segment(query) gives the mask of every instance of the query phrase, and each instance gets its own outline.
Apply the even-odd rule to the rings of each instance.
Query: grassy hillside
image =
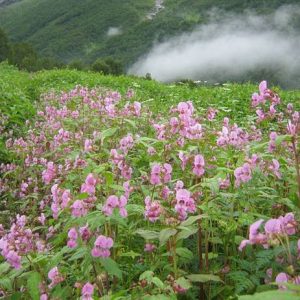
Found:
[[[41,94],[51,91],[67,91],[74,88],[77,85],[92,87],[98,86],[120,91],[124,95],[128,89],[133,89],[140,101],[146,103],[146,105],[156,113],[167,112],[170,106],[184,100],[192,100],[199,109],[205,109],[210,106],[217,108],[221,117],[225,115],[240,123],[247,122],[245,116],[250,115],[249,96],[258,88],[254,85],[250,84],[230,84],[223,86],[206,86],[192,87],[188,84],[178,85],[168,85],[159,83],[153,80],[148,80],[131,76],[105,76],[98,73],[88,72],[83,72],[72,70],[58,70],[44,71],[31,74],[19,71],[15,68],[4,63],[0,64],[0,114],[9,117],[4,127],[6,133],[13,129],[15,135],[19,136],[23,133],[25,121],[32,118],[36,111],[34,103],[39,100]],[[300,108],[300,91],[279,91],[284,103],[293,102],[296,107]],[[8,153],[4,153],[3,143],[6,138],[2,131],[0,141],[0,161],[6,159]]]
[[[246,1],[233,0],[229,1],[221,0],[215,0],[211,1],[205,0],[198,1],[194,0],[168,0],[164,2],[165,9],[158,13],[155,18],[151,20],[147,19],[147,15],[154,6],[155,0],[144,0],[140,1],[132,0],[125,1],[121,0],[102,1],[92,0],[83,1],[71,0],[22,0],[22,1],[0,8],[0,24],[15,41],[24,41],[32,43],[37,50],[42,54],[59,58],[66,62],[79,58],[89,62],[98,57],[107,56],[112,56],[121,60],[127,66],[148,50],[153,43],[182,32],[191,30],[198,24],[206,21],[207,11],[214,7],[232,11],[241,11],[248,8],[253,9],[260,13],[268,13],[283,4],[297,3],[297,0],[286,0],[282,1],[276,0],[260,1],[256,0]],[[111,36],[107,34],[110,28],[117,28],[120,34]]]

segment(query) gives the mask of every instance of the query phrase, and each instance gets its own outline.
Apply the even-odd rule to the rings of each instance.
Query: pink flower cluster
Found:
[[[92,256],[95,257],[101,257],[105,258],[110,256],[110,248],[113,247],[113,242],[112,238],[101,235],[100,236],[99,235],[94,243],[94,246],[91,252]]]
[[[181,161],[181,169],[184,171],[189,161],[193,160],[192,165],[193,169],[192,170],[195,175],[199,177],[201,177],[205,172],[205,168],[204,170],[205,165],[205,161],[203,156],[199,154],[194,156],[189,156],[185,154],[183,153],[185,152],[180,151],[178,156]]]
[[[222,131],[218,132],[217,145],[221,147],[232,146],[236,148],[240,148],[244,146],[249,140],[249,134],[235,124],[231,126],[229,124],[229,120],[228,118],[224,118]]]
[[[42,178],[44,183],[46,184],[50,184],[53,179],[55,178],[56,174],[56,168],[53,162],[48,162],[47,165],[47,169],[42,172]]]
[[[150,195],[145,198],[145,210],[144,214],[145,218],[151,222],[154,222],[158,220],[162,212],[162,207],[159,201],[151,201]]]
[[[56,219],[58,218],[58,215],[61,210],[67,208],[71,200],[71,197],[70,190],[64,190],[59,188],[57,183],[51,187],[52,201],[51,207],[53,218]]]
[[[264,120],[268,118],[272,118],[276,115],[276,110],[275,106],[279,104],[280,103],[280,99],[278,95],[269,89],[267,87],[267,83],[266,81],[262,81],[259,85],[259,94],[255,92],[252,96],[252,107],[256,107],[260,105],[263,107],[257,109],[256,112],[258,119],[259,122]],[[269,106],[268,111],[264,108],[267,104],[267,102],[270,102]]]
[[[122,217],[127,217],[127,211],[125,207],[127,203],[128,199],[124,196],[122,195],[119,199],[117,196],[113,195],[112,195],[107,198],[106,202],[103,207],[102,210],[105,215],[110,216],[113,212],[114,208],[119,208],[119,212]]]
[[[266,222],[264,226],[264,231],[260,231],[259,229],[264,222],[262,219],[257,221],[250,226],[249,233],[249,240],[243,240],[239,247],[240,252],[246,245],[250,244],[252,245],[257,244],[261,245],[265,248],[267,248],[276,240],[281,236],[287,235],[285,236],[294,235],[296,232],[297,224],[294,217],[294,213],[288,213],[284,216],[281,216],[276,219],[271,219]]]
[[[154,129],[156,130],[157,138],[160,140],[164,140],[172,137],[177,134],[181,137],[177,140],[179,145],[183,146],[184,142],[184,138],[192,140],[196,140],[202,138],[203,132],[201,124],[193,117],[194,109],[193,105],[191,101],[186,102],[181,102],[177,105],[178,106],[170,111],[177,114],[177,116],[171,117],[168,123],[164,124],[153,124]],[[183,137],[183,140],[179,139]]]
[[[44,243],[39,239],[39,235],[36,233],[34,234],[30,229],[25,227],[27,221],[26,216],[22,215],[22,216],[17,215],[17,219],[15,223],[13,223],[8,233],[3,235],[0,241],[0,246],[1,254],[7,261],[10,265],[17,269],[21,268],[21,257],[33,251],[44,251]],[[1,224],[0,228],[3,226]]]
[[[185,220],[187,217],[188,213],[192,213],[196,212],[196,208],[194,199],[191,197],[191,193],[188,190],[184,189],[178,189],[176,192],[176,200],[175,211],[177,212],[179,220]]]
[[[150,177],[150,183],[153,185],[157,185],[162,183],[166,183],[170,181],[171,179],[172,170],[172,166],[170,164],[166,163],[162,165],[158,164],[154,164],[152,167]]]
[[[68,235],[69,241],[68,239],[67,246],[70,248],[75,248],[77,245],[78,234],[76,228],[72,228],[68,231]]]
[[[91,283],[87,282],[82,288],[81,292],[82,298],[80,299],[85,300],[93,300],[92,296],[94,292],[94,287]]]
[[[48,277],[51,281],[51,282],[48,287],[50,288],[50,289],[54,287],[58,284],[64,281],[64,278],[60,273],[57,267],[55,267],[51,269],[48,273]]]
[[[122,177],[126,180],[130,180],[132,175],[132,168],[126,163],[125,159],[125,155],[121,154],[119,154],[117,149],[111,149],[110,154],[111,160],[116,167],[117,165],[117,169],[115,170],[116,176],[118,172],[119,171]]]
[[[245,183],[251,180],[252,178],[252,169],[250,164],[248,163],[244,163],[242,167],[238,167],[234,172],[235,180],[235,184],[237,187],[240,186],[241,183]]]

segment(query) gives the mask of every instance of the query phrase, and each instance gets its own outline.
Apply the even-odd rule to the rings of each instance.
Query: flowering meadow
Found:
[[[247,101],[249,114],[239,119],[240,123],[222,105],[201,107],[201,102],[185,99],[171,104],[166,110],[156,102],[156,110],[151,106],[151,102],[141,101],[134,87],[122,92],[102,87],[91,88],[78,85],[67,91],[47,91],[37,104],[37,115],[26,121],[22,136],[6,135],[5,145],[11,160],[0,165],[0,206],[2,211],[0,229],[0,297],[6,299],[202,299],[299,299],[300,287],[300,152],[300,127],[299,102],[290,103],[268,87],[267,82],[263,80]],[[9,118],[3,115],[1,119],[3,133]]]

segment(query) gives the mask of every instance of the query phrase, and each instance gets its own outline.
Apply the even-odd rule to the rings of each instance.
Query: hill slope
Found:
[[[3,1],[4,6],[0,6],[0,27],[4,28],[14,41],[24,41],[32,43],[37,50],[42,54],[58,58],[66,62],[74,59],[81,58],[88,62],[93,61],[96,57],[111,56],[121,59],[126,66],[134,62],[140,56],[146,52],[153,44],[174,35],[191,30],[198,24],[205,22],[207,18],[207,12],[214,7],[239,12],[245,9],[252,9],[259,13],[268,13],[282,5],[297,3],[297,0],[270,0],[266,1],[256,0],[247,1],[233,0],[228,1],[224,0],[167,0],[163,1],[163,7],[151,20],[148,15],[154,11],[155,4],[162,1],[148,0],[112,0],[108,1],[88,0],[84,1],[70,0],[22,0],[15,3],[11,1]]]

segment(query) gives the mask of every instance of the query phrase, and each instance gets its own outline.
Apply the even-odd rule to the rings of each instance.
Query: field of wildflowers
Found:
[[[283,99],[263,82],[249,94],[247,102],[234,101],[230,103],[213,102],[214,93],[230,90],[230,86],[212,89],[209,99],[192,101],[196,90],[183,88],[181,94],[176,94],[178,87],[169,93],[170,101],[161,102],[152,100],[162,87],[157,83],[157,92],[152,86],[153,98],[142,98],[139,83],[112,89],[105,80],[96,87],[75,85],[67,90],[58,81],[56,90],[39,90],[48,73],[32,79],[36,86],[27,88],[26,98],[44,92],[36,105],[36,115],[24,123],[21,133],[17,136],[7,131],[11,129],[9,116],[1,118],[8,161],[0,165],[0,292],[3,299],[234,299],[298,299],[300,290],[300,236],[299,231],[300,183],[299,98]],[[177,101],[184,93],[188,97]]]

